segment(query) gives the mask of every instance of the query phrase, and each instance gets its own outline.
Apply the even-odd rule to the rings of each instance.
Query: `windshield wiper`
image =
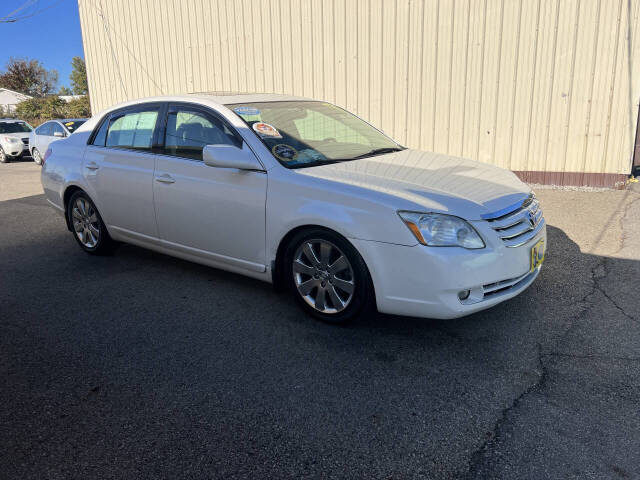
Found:
[[[347,159],[345,160],[352,160],[364,158],[389,153],[396,152],[404,150],[404,148],[398,147],[386,147],[374,149],[366,153]]]

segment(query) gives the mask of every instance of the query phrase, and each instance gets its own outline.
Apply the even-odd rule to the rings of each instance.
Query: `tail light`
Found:
[[[50,148],[49,147],[46,151],[42,160],[42,164],[44,165],[45,164],[47,160],[50,156],[52,152],[52,149]]]

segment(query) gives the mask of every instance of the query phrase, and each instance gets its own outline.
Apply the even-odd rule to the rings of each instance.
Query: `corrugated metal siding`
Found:
[[[640,93],[639,0],[265,0],[258,2],[251,0],[79,0],[92,104],[95,111],[124,100],[160,94],[211,91],[246,91],[287,93],[327,100],[351,110],[410,147],[469,157],[519,171],[628,173],[630,169]]]

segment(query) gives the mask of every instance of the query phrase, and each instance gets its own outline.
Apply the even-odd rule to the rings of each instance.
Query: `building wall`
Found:
[[[16,105],[21,102],[32,97],[26,95],[6,89],[0,87],[0,105],[5,113],[11,113],[15,112]]]
[[[235,91],[288,93],[327,100],[353,111],[407,146],[478,159],[520,172],[529,180],[550,183],[612,183],[630,172],[640,93],[639,0],[218,0],[79,0],[92,106],[97,111],[125,99],[179,92]]]

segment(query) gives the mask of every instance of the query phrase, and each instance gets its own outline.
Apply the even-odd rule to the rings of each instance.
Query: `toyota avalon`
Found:
[[[444,319],[459,317],[487,308],[522,293],[540,273],[546,246],[546,227],[541,208],[533,192],[510,171],[471,160],[405,148],[358,117],[330,103],[274,94],[236,94],[228,95],[194,95],[148,98],[115,106],[87,121],[70,137],[51,143],[43,159],[42,182],[48,202],[62,215],[79,246],[90,255],[110,252],[116,242],[124,242],[273,283],[279,289],[289,291],[304,310],[324,321],[342,323],[374,307],[385,313]]]

